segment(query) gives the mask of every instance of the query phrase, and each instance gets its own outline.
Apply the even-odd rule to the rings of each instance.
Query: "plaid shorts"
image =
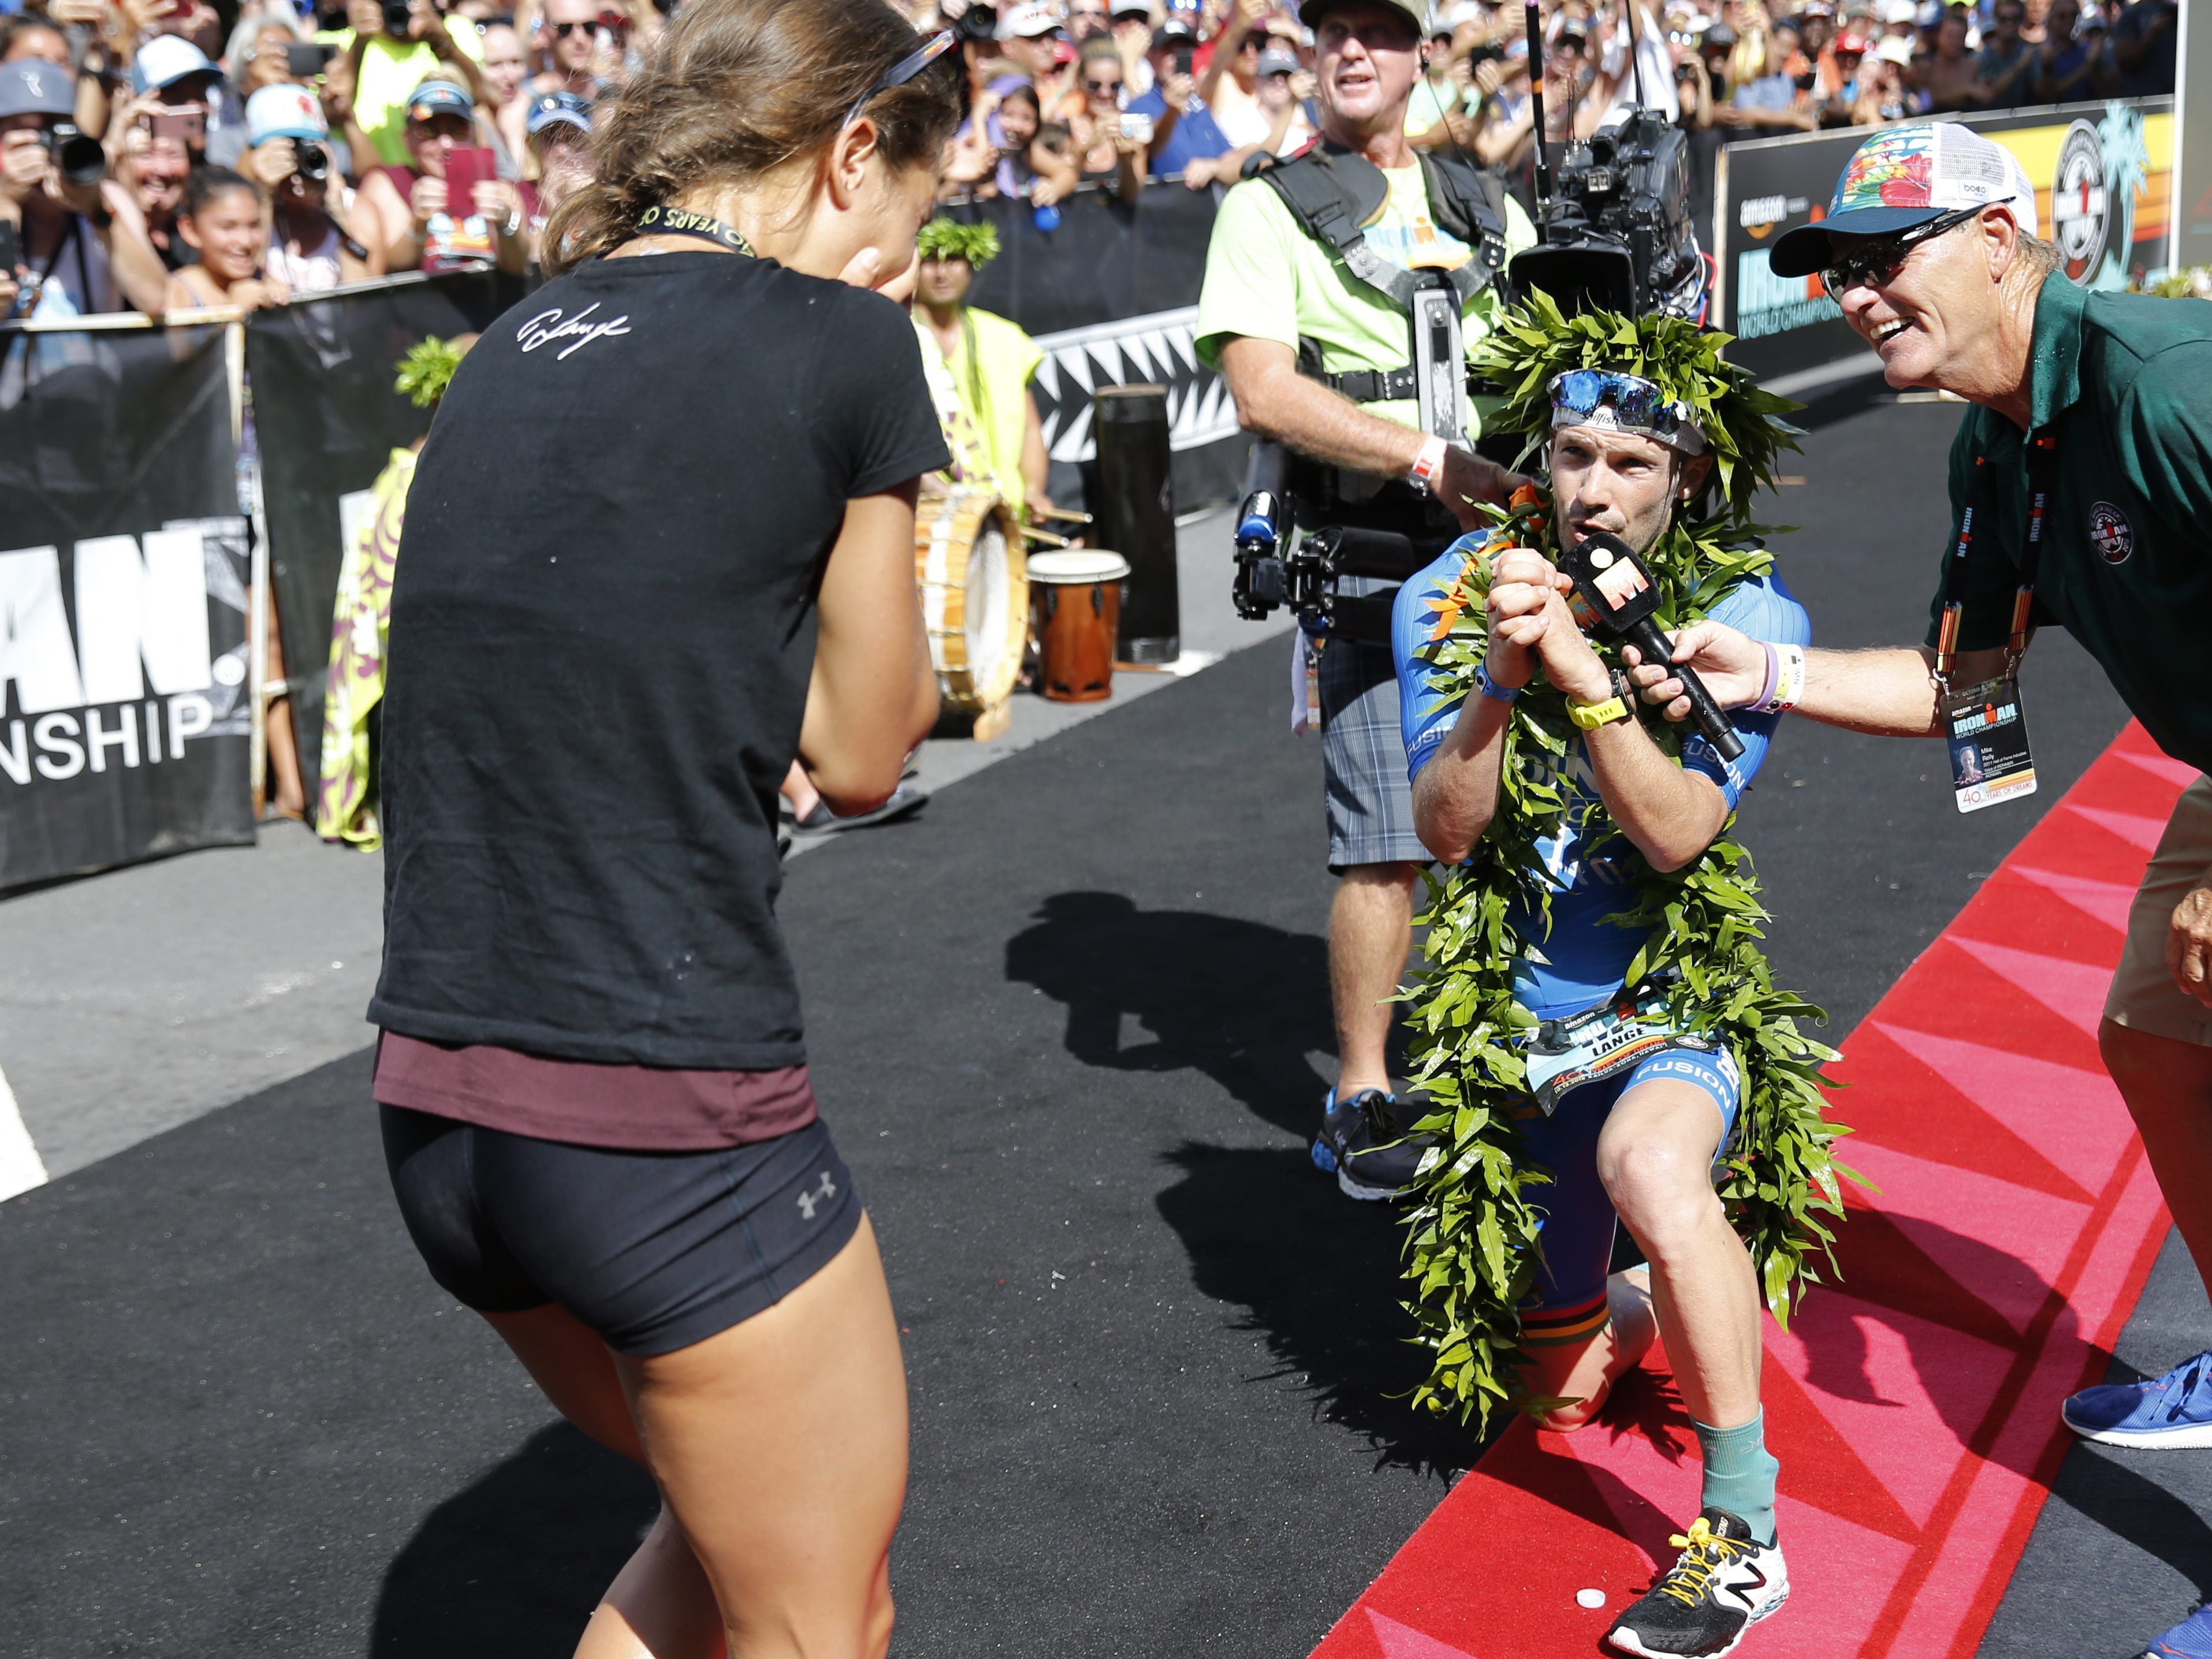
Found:
[[[1434,859],[1415,834],[1400,714],[1400,699],[1392,652],[1387,646],[1332,638],[1321,653],[1319,675],[1331,873],[1340,873],[1348,866],[1387,863],[1428,864]]]

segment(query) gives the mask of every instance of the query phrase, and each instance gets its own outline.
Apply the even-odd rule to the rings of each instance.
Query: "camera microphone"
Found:
[[[1692,669],[1673,662],[1673,647],[1653,618],[1660,596],[1656,580],[1634,550],[1616,536],[1601,531],[1562,552],[1558,568],[1573,580],[1576,591],[1593,616],[1601,638],[1634,644],[1646,663],[1668,666],[1682,684],[1697,728],[1724,761],[1735,761],[1743,753],[1743,744]]]

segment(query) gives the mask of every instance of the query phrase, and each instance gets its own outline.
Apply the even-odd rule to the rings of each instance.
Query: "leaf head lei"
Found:
[[[1575,732],[1562,696],[1538,680],[1511,706],[1494,817],[1469,859],[1429,884],[1422,964],[1406,998],[1413,1084],[1429,1109],[1412,1130],[1433,1136],[1407,1226],[1407,1304],[1432,1364],[1416,1401],[1485,1424],[1498,1406],[1547,1409],[1520,1378],[1521,1307],[1537,1285],[1547,1173],[1528,1156],[1516,1123],[1531,1107],[1522,1049],[1538,1021],[1513,994],[1516,963],[1540,957],[1556,885],[1540,845],[1572,833],[1601,840],[1608,821],[1602,804],[1577,805],[1565,778]],[[1839,1177],[1857,1179],[1830,1153],[1841,1128],[1824,1119],[1820,1065],[1836,1055],[1800,1028],[1822,1012],[1772,982],[1759,943],[1768,918],[1747,852],[1730,837],[1733,820],[1705,853],[1680,871],[1656,872],[1621,841],[1632,897],[1607,923],[1650,931],[1626,981],[1664,984],[1669,1028],[1729,1048],[1743,1078],[1738,1127],[1715,1173],[1728,1216],[1751,1250],[1767,1305],[1784,1324],[1820,1257],[1833,1273],[1832,1220],[1841,1218]],[[1565,315],[1541,293],[1502,320],[1474,356],[1474,368],[1503,394],[1485,429],[1524,434],[1523,463],[1540,454],[1551,431],[1550,382],[1569,368],[1601,368],[1640,375],[1692,410],[1715,461],[1705,486],[1646,556],[1662,592],[1657,621],[1671,629],[1703,617],[1731,588],[1771,568],[1753,503],[1799,434],[1781,418],[1797,406],[1763,391],[1721,354],[1729,339],[1670,316]],[[1459,544],[1465,556],[1419,652],[1465,697],[1488,645],[1485,605],[1491,557],[1508,545],[1556,551],[1555,518],[1547,492],[1527,487],[1500,509],[1485,541]],[[1668,754],[1680,755],[1679,733],[1650,717],[1645,728]]]

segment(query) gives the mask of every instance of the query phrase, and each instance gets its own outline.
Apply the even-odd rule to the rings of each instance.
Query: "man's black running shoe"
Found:
[[[1757,1544],[1742,1518],[1717,1506],[1706,1508],[1686,1536],[1675,1535],[1669,1541],[1684,1551],[1675,1565],[1615,1622],[1606,1639],[1621,1651],[1653,1659],[1715,1659],[1733,1650],[1751,1626],[1780,1609],[1789,1595],[1788,1574],[1778,1546]]]
[[[1364,1201],[1400,1196],[1413,1185],[1424,1153],[1436,1143],[1433,1135],[1408,1136],[1399,1121],[1401,1115],[1408,1123],[1426,1114],[1421,1107],[1376,1089],[1367,1089],[1340,1103],[1333,1089],[1325,1101],[1323,1125],[1310,1150],[1315,1164],[1325,1172],[1334,1172],[1345,1194]]]

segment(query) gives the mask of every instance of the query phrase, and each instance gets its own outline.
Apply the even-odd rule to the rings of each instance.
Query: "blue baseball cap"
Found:
[[[434,78],[421,82],[409,96],[406,107],[409,119],[422,118],[433,114],[448,112],[472,117],[476,107],[474,99],[465,88],[449,79]]]
[[[592,131],[591,106],[580,96],[564,89],[543,94],[531,103],[526,119],[526,134],[533,138],[552,125],[567,125],[586,135]]]

